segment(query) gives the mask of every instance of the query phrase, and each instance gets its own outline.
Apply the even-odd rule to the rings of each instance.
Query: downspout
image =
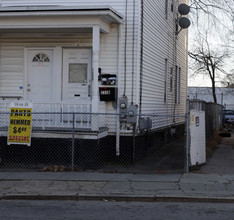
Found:
[[[135,60],[134,58],[135,52],[135,0],[133,0],[133,23],[132,28],[133,28],[132,47],[132,84],[131,99],[131,105],[133,105],[134,101],[133,103],[134,95],[134,82],[135,62],[134,64]]]
[[[134,86],[135,64],[135,17],[136,9],[135,4],[135,0],[133,0],[133,22],[132,29],[133,27],[132,36],[133,34],[132,41],[132,83],[131,100],[131,105],[135,104],[134,103]],[[136,143],[136,122],[134,122],[132,123],[133,127],[133,146],[132,153],[133,151],[132,160],[133,164],[135,164],[135,159]]]
[[[126,77],[127,73],[127,42],[128,26],[128,21],[127,16],[128,12],[127,14],[128,6],[128,0],[126,0],[125,11],[125,35],[124,50],[124,89],[123,96],[126,96],[126,85],[127,77],[126,79],[127,75]]]
[[[140,42],[141,40],[140,47],[140,89],[139,91],[140,95],[139,93],[140,98],[139,103],[139,115],[143,114],[142,113],[142,98],[143,76],[143,39],[144,35],[143,37],[144,27],[143,23],[144,15],[144,5],[143,1],[145,0],[141,0],[141,27]]]
[[[135,94],[136,98],[135,96],[136,103],[138,107],[138,113],[139,111],[140,92],[139,94],[140,86],[140,59],[141,41],[141,1],[139,0],[137,2],[137,21],[136,19],[137,27],[136,33],[137,39],[135,40],[136,48],[136,58],[135,62],[136,68],[136,72],[135,79],[136,77]]]
[[[178,17],[175,4],[177,3],[173,2],[173,36],[173,75],[175,76],[174,80],[174,84],[172,81],[172,92],[173,90],[173,83],[175,87],[173,94],[174,94],[174,98],[172,95],[173,114],[173,124],[175,124],[175,115],[177,102],[178,88],[177,89],[178,81],[177,83],[178,78],[177,73],[178,75],[178,69],[179,67],[177,65],[177,38],[178,40],[176,33],[176,29],[177,21]]]
[[[119,106],[120,89],[120,85],[121,67],[121,63],[122,45],[122,24],[119,24],[118,31],[118,59],[117,68],[118,78],[117,85],[118,91],[117,98],[117,102],[116,115],[117,113],[116,120],[116,156],[119,156],[120,154],[120,124],[119,115],[120,113],[118,105]]]

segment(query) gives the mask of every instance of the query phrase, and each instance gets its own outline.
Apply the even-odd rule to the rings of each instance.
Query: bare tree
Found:
[[[234,4],[233,0],[190,0],[190,8],[192,9],[192,13],[196,15],[197,18],[199,18],[201,13],[203,13],[205,14],[212,19],[213,19],[219,22],[219,16],[217,16],[217,12],[225,14],[227,16],[233,21],[234,8]]]
[[[212,93],[214,101],[214,103],[217,103],[217,101],[215,89],[216,85],[216,81],[220,76],[221,73],[226,74],[224,67],[225,60],[229,57],[229,54],[227,49],[223,50],[219,50],[211,48],[207,35],[203,39],[200,35],[196,42],[196,43],[193,48],[193,49],[194,50],[189,52],[189,56],[192,60],[192,64],[191,68],[194,69],[194,75],[199,74],[206,74],[208,75],[210,80],[211,80],[212,89]]]
[[[216,84],[217,81],[225,83],[230,86],[233,84],[234,77],[232,78],[230,67],[226,61],[233,62],[232,58],[229,55],[233,54],[233,45],[234,41],[233,40],[234,34],[233,30],[234,14],[234,0],[190,0],[190,5],[191,11],[190,16],[192,23],[190,30],[191,33],[190,38],[189,58],[191,65],[189,66],[190,72],[190,76],[194,76],[198,74],[204,74],[208,76],[211,82],[213,98],[215,103],[217,102],[215,90]]]
[[[203,29],[205,33],[208,29],[210,33],[212,30],[217,36],[221,36],[221,34],[226,41],[230,41],[234,34],[233,28],[234,22],[234,0],[190,0],[190,7],[191,11],[190,16],[192,23],[193,27],[191,28],[197,28],[201,31]]]

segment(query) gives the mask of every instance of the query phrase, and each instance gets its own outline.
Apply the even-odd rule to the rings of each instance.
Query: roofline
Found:
[[[77,7],[73,7],[53,6],[22,6],[18,7],[4,7],[0,8],[0,17],[17,16],[48,16],[65,15],[63,16],[70,15],[75,15],[92,16],[97,15],[104,16],[108,15],[118,23],[123,23],[123,16],[111,7],[109,6],[97,7],[99,6],[87,7],[89,6]]]

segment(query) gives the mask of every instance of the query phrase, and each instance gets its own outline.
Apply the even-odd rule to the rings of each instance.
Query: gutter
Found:
[[[57,7],[6,7],[0,9],[0,17],[11,17],[32,16],[105,16],[110,17],[112,21],[116,23],[121,24],[123,23],[123,17],[122,15],[118,13],[110,7],[106,8],[94,8],[96,7],[88,8],[77,8]]]

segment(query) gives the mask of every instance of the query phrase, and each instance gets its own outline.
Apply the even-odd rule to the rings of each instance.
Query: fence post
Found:
[[[186,174],[187,173],[189,172],[189,149],[190,141],[189,143],[190,139],[190,128],[189,130],[190,122],[190,112],[189,105],[189,101],[187,98],[186,105],[186,138],[185,153],[185,166],[184,170]]]
[[[71,157],[72,155],[71,162],[72,163],[71,166],[72,172],[74,169],[74,143],[75,145],[74,141],[75,143],[74,136],[75,122],[75,114],[73,111],[73,119],[72,124],[73,122],[72,133],[72,153]]]

